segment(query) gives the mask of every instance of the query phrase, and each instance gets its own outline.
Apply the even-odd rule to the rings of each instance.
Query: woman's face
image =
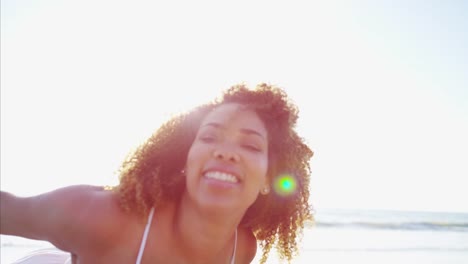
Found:
[[[214,208],[228,208],[233,209],[237,208],[245,210],[255,201],[261,189],[267,185],[268,151],[268,135],[264,124],[255,112],[244,108],[238,104],[231,103],[220,105],[206,116],[202,122],[188,154],[186,166],[186,179],[188,195],[200,206]]]

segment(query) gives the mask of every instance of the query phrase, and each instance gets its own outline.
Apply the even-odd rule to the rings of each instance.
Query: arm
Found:
[[[31,236],[23,235],[21,233],[29,233],[28,231],[22,232],[21,227],[23,224],[21,223],[24,218],[25,213],[21,208],[27,205],[26,199],[17,197],[12,194],[2,191],[0,193],[0,234],[22,236],[27,237],[33,239],[37,239]]]
[[[102,188],[89,186],[71,186],[36,196],[23,198],[15,196],[9,193],[1,192],[0,201],[0,234],[19,236],[32,239],[47,240],[63,250],[71,251],[88,240],[87,234],[91,231],[88,224],[94,222],[89,217],[93,215],[96,210],[96,201],[100,199],[98,194]]]

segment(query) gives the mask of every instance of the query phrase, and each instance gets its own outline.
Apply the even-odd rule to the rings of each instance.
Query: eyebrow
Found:
[[[240,129],[242,133],[250,135],[255,135],[260,137],[261,138],[266,140],[265,136],[261,133],[254,129],[248,128],[242,128]],[[225,130],[226,128],[226,126],[216,122],[209,122],[211,123],[204,124],[202,127],[208,126],[216,128]]]

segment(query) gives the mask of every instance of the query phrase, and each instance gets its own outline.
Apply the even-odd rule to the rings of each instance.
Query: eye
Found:
[[[199,138],[202,142],[209,143],[214,142],[216,140],[216,136],[211,134],[202,134]]]
[[[247,144],[243,145],[244,148],[250,151],[257,152],[261,152],[262,150],[261,148],[255,145],[251,144]]]

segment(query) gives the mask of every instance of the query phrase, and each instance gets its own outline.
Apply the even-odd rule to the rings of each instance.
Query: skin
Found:
[[[170,203],[155,212],[142,261],[146,263],[229,263],[233,251],[234,241],[234,233],[245,212],[258,196],[261,189],[267,186],[268,148],[268,133],[263,123],[254,111],[248,110],[237,104],[226,104],[218,107],[206,116],[188,153],[186,167],[186,188],[179,203]],[[93,186],[71,186],[37,196],[24,198],[1,192],[0,233],[49,241],[59,248],[72,253],[76,263],[135,263],[147,219],[123,211],[120,207],[115,193]],[[236,263],[250,263],[256,254],[257,244],[254,236],[250,230],[238,228],[238,237]],[[237,182],[233,183],[207,178],[206,171],[228,173],[236,176]]]

